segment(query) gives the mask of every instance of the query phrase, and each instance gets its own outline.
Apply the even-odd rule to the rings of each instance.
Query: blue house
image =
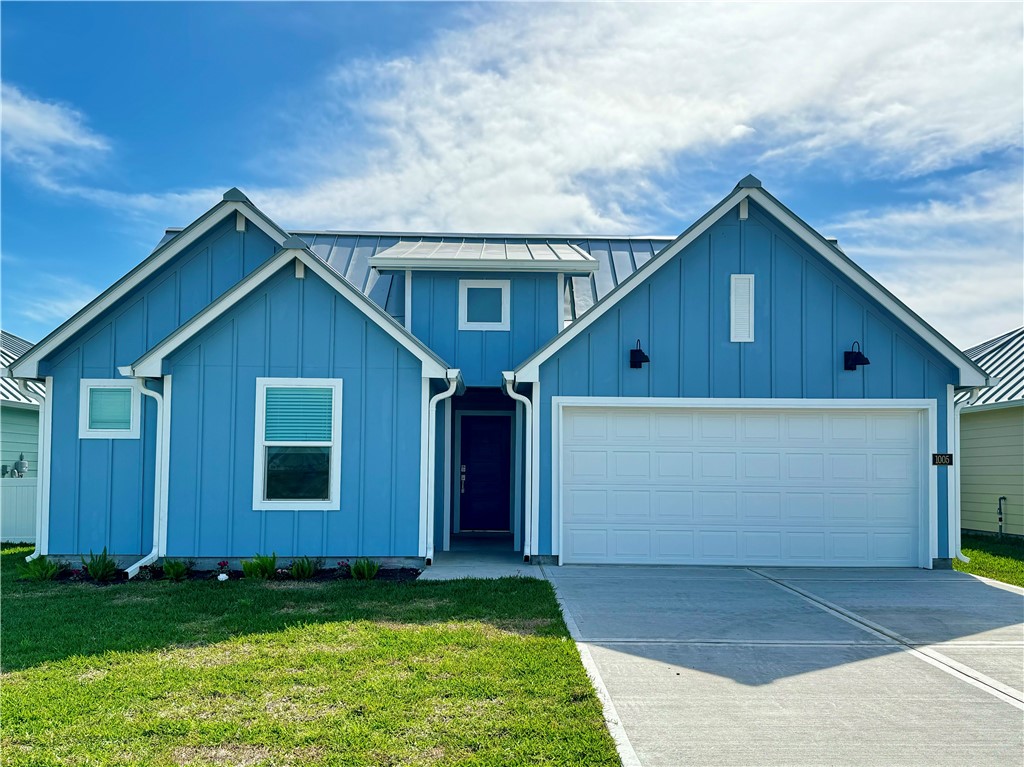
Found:
[[[40,508],[37,553],[67,556],[108,548],[133,572],[166,556],[211,561],[273,551],[280,555],[428,561],[460,540],[485,537],[533,562],[930,567],[956,555],[957,503],[953,402],[956,393],[991,385],[987,375],[889,292],[749,177],[677,238],[283,231],[235,189],[191,226],[170,232],[150,256],[11,366],[11,375],[47,384],[40,439]]]

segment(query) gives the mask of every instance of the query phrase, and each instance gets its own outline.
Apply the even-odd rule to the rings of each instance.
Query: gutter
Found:
[[[430,566],[434,557],[434,538],[436,466],[436,431],[437,409],[439,402],[452,397],[461,389],[465,389],[461,376],[461,369],[448,369],[445,374],[449,384],[447,389],[436,394],[428,402],[428,462],[427,493],[428,501],[426,550],[425,555],[425,563]]]
[[[126,569],[129,580],[137,575],[141,567],[149,565],[158,559],[161,534],[162,507],[164,502],[162,475],[164,460],[164,399],[162,394],[146,387],[146,379],[139,377],[140,389],[143,395],[150,397],[157,403],[157,418],[154,491],[153,516],[153,541],[152,548],[149,553]],[[118,369],[122,374],[124,369]]]
[[[52,378],[45,379],[46,393],[39,403],[39,414],[37,444],[37,469],[35,515],[35,545],[32,553],[24,558],[27,563],[48,553],[49,478],[50,436],[52,413]],[[19,388],[23,390],[24,384],[21,379],[17,379]]]
[[[955,516],[952,528],[953,537],[949,542],[950,555],[965,563],[970,562],[969,558],[964,555],[961,549],[962,539],[961,494],[961,462],[960,439],[960,422],[961,412],[964,407],[974,403],[979,397],[979,388],[971,388],[969,398],[955,405],[953,416],[953,439],[954,443],[952,447],[954,458],[952,478],[954,484],[953,501],[953,508],[948,511]]]
[[[532,531],[532,524],[534,511],[533,506],[533,439],[532,416],[533,406],[532,399],[515,391],[515,374],[511,371],[503,371],[503,388],[508,396],[517,401],[523,403],[525,410],[525,437],[524,444],[525,448],[524,465],[524,491],[523,495],[524,507],[523,544],[524,560],[528,562],[533,543],[530,538]]]

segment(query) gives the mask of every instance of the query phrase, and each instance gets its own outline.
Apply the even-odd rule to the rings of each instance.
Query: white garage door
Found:
[[[563,410],[561,459],[562,561],[568,563],[730,564],[872,566],[917,566],[922,563],[921,537],[923,453],[920,410],[822,410],[625,408],[567,407]]]

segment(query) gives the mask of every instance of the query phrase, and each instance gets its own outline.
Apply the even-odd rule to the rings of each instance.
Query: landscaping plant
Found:
[[[357,580],[373,580],[379,571],[380,567],[379,563],[373,560],[364,558],[359,558],[350,567],[352,577]]]
[[[270,556],[257,554],[250,560],[242,561],[242,567],[243,573],[246,578],[267,580],[273,577],[277,569],[277,560],[276,553],[272,553]]]
[[[38,581],[48,581],[52,580],[64,570],[68,567],[68,563],[57,560],[49,560],[44,554],[19,567],[20,577],[25,580]]]
[[[164,560],[163,567],[164,578],[178,582],[186,579],[191,569],[190,563],[186,561],[173,559]]]
[[[307,556],[303,556],[293,561],[289,571],[292,578],[298,580],[307,580],[313,578],[321,568],[323,563],[322,560],[311,558]]]
[[[114,579],[118,570],[116,558],[109,556],[105,546],[100,555],[95,555],[90,549],[90,554],[88,559],[82,558],[83,568],[90,578],[98,582],[107,582]]]

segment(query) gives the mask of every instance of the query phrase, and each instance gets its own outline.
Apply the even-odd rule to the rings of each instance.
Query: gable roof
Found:
[[[540,366],[588,327],[735,207],[752,199],[795,236],[914,331],[923,341],[957,368],[960,374],[960,386],[984,387],[992,385],[990,378],[962,352],[845,255],[835,244],[823,237],[763,189],[760,180],[750,174],[739,182],[733,191],[648,262],[634,272],[590,310],[517,367],[515,373],[517,381],[538,382]]]
[[[37,408],[39,404],[36,398],[41,399],[45,397],[45,386],[35,381],[28,381],[25,387],[31,396],[27,396],[19,386],[17,379],[6,377],[0,377],[0,401],[6,404]],[[0,330],[0,367],[7,369],[17,359],[25,354],[33,346],[30,342],[6,331]]]
[[[424,377],[447,378],[450,369],[445,362],[360,291],[356,289],[322,260],[306,248],[304,242],[295,236],[285,241],[282,249],[134,362],[128,368],[131,375],[145,377],[157,377],[163,374],[163,360],[251,293],[289,263],[296,261],[312,271],[355,305],[372,321],[422,362]]]
[[[225,193],[221,201],[172,238],[166,239],[154,250],[152,254],[36,345],[11,366],[11,374],[20,378],[39,378],[38,363],[153,273],[231,214],[243,217],[258,227],[280,246],[289,236],[260,211],[235,187]]]
[[[372,267],[387,269],[467,270],[478,271],[509,271],[589,273],[599,268],[596,259],[571,242],[528,242],[488,241],[482,238],[466,238],[461,240],[421,241],[403,240],[370,258],[369,262]]]
[[[1024,402],[1024,325],[969,349],[964,353],[998,381],[996,385],[980,394],[977,400],[967,407],[971,409],[980,409],[992,406],[1005,406]],[[966,399],[969,395],[965,393],[958,397],[958,402]]]

